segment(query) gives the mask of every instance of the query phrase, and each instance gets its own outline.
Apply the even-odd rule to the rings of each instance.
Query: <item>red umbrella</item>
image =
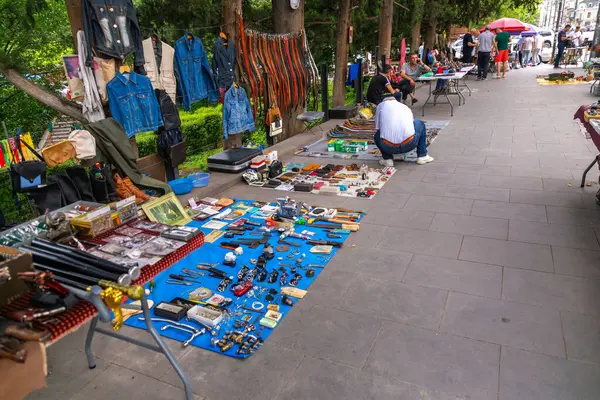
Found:
[[[524,24],[524,23],[517,19],[511,18],[501,18],[486,25],[481,28],[479,32],[483,32],[488,25],[492,31],[495,29],[500,28],[504,31],[512,33],[518,33],[530,30],[530,28]]]

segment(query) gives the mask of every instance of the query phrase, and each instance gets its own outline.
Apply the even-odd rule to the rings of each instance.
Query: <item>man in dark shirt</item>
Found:
[[[566,24],[568,25],[565,25],[564,29],[560,31],[557,37],[557,50],[558,50],[556,58],[554,63],[554,67],[555,69],[559,68],[559,64],[564,52],[567,42],[567,36],[566,32],[571,28],[570,24]]]
[[[463,53],[462,61],[469,64],[473,62],[473,54],[474,48],[476,44],[474,36],[477,31],[473,28],[469,33],[465,34],[463,38],[462,55]]]
[[[390,77],[393,72],[391,66],[387,64],[385,64],[382,71],[378,74],[372,78],[367,91],[367,99],[369,102],[377,105],[381,102],[384,94],[387,93],[392,93],[397,101],[402,101],[402,92],[398,89],[394,89],[391,84]]]

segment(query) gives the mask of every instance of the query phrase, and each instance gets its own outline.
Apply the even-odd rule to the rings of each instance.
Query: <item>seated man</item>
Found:
[[[390,79],[393,73],[393,71],[390,65],[387,64],[383,66],[383,70],[377,75],[372,78],[368,88],[366,97],[368,102],[378,105],[382,100],[384,94],[392,94],[400,102],[403,94],[397,89],[394,89]]]
[[[382,102],[377,106],[376,115],[376,127],[377,131],[374,138],[375,143],[381,152],[383,157],[379,160],[380,164],[387,167],[393,167],[393,155],[398,154],[407,153],[416,148],[418,157],[416,163],[420,165],[434,161],[434,158],[430,157],[427,152],[426,137],[426,129],[425,125],[422,121],[413,119],[412,111],[405,105],[395,100],[392,94],[385,95]]]
[[[411,54],[410,57],[409,62],[407,62],[403,65],[401,75],[405,79],[401,82],[401,86],[405,82],[406,82],[403,87],[402,90],[404,100],[406,100],[408,95],[410,95],[412,100],[412,105],[418,101],[413,95],[415,84],[415,80],[417,80],[423,73],[432,71],[430,67],[424,64],[417,54]]]

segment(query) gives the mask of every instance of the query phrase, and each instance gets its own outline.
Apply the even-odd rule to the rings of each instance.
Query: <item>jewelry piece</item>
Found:
[[[256,301],[254,302],[253,302],[251,307],[252,307],[253,310],[258,311],[262,310],[264,308],[264,304],[260,302]]]

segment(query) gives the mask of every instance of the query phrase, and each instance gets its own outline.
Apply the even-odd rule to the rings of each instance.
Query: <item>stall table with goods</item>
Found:
[[[30,288],[14,295],[0,307],[1,319],[26,327],[36,340],[49,345],[91,320],[84,349],[91,369],[95,366],[91,345],[96,332],[164,353],[182,380],[189,400],[193,396],[186,377],[161,336],[237,358],[249,357],[257,351],[295,303],[305,296],[307,290],[351,233],[359,230],[363,211],[340,208],[312,207],[283,196],[272,203],[236,199],[190,198],[188,207],[183,207],[172,193],[144,202],[139,211],[134,198],[113,206],[81,203],[27,223],[3,237],[4,243],[18,247],[13,252],[32,257],[28,269],[12,273],[14,278],[27,281]],[[148,344],[118,332],[123,324],[148,330],[157,344]],[[17,342],[12,356],[13,362],[24,362],[21,343]],[[98,322],[112,323],[112,329],[100,328]]]
[[[583,173],[581,183],[581,187],[584,187],[586,183],[586,178],[589,171],[596,165],[600,168],[600,103],[593,103],[595,104],[581,106],[574,115],[574,117],[580,124],[582,132],[587,139],[591,139],[598,150],[599,154],[595,156],[593,160]],[[597,201],[600,205],[600,190],[597,195]]]
[[[418,81],[427,83],[429,88],[429,94],[427,99],[422,106],[422,115],[425,116],[425,107],[429,104],[432,96],[433,96],[433,105],[442,104],[449,104],[451,109],[451,116],[453,116],[453,104],[448,96],[453,95],[458,96],[458,103],[459,107],[462,103],[466,103],[466,99],[459,88],[463,86],[469,89],[469,93],[471,93],[470,89],[464,80],[470,70],[474,68],[474,65],[464,66],[456,72],[450,73],[438,73],[427,76],[422,76],[418,78]],[[438,102],[439,96],[443,96],[447,101],[442,103]],[[432,90],[432,85],[433,81],[438,81],[435,90]]]

